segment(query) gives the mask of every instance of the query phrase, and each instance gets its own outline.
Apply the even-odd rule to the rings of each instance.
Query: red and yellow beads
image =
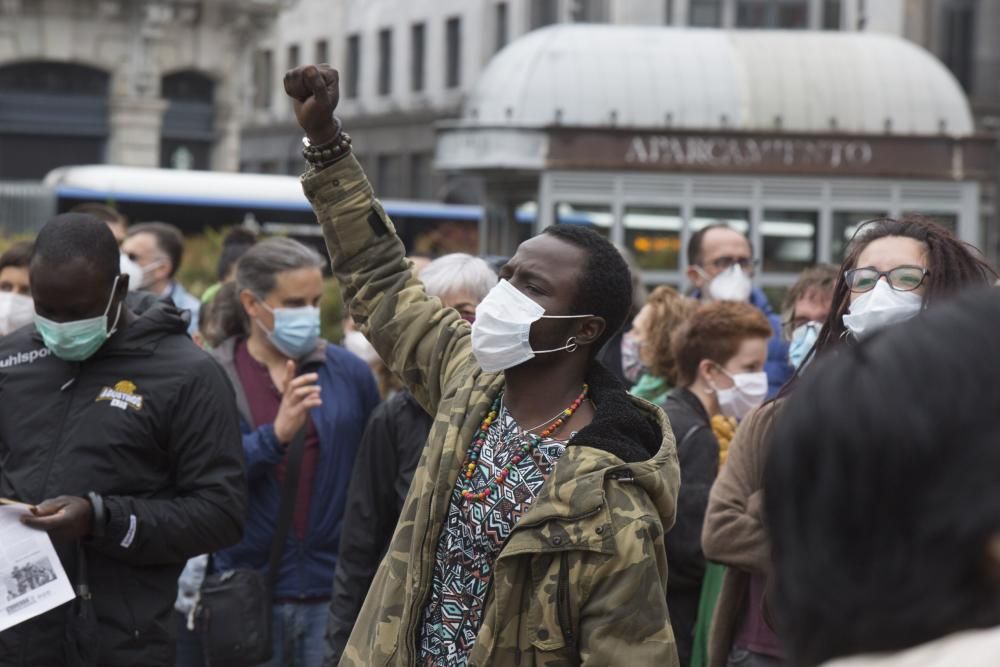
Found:
[[[536,448],[546,439],[556,433],[577,410],[586,397],[589,387],[585,383],[581,393],[566,410],[540,434],[527,433],[530,439],[522,444],[518,453],[513,456],[509,463],[503,466],[485,488],[478,492],[472,490],[472,480],[478,464],[482,448],[485,443],[488,431],[498,414],[501,406],[502,394],[495,399],[489,411],[477,431],[463,465],[466,488],[462,492],[463,500],[482,502],[495,492],[506,480],[511,470],[527,456],[531,456]]]

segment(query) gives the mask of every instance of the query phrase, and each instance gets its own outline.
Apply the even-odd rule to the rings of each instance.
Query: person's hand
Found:
[[[285,447],[289,444],[301,428],[305,425],[309,410],[322,404],[317,374],[311,373],[295,377],[295,362],[287,361],[284,380],[280,388],[283,395],[274,424],[275,435],[280,443]]]
[[[30,527],[46,531],[54,542],[67,543],[90,535],[93,527],[93,510],[90,501],[85,498],[72,496],[60,496],[45,501],[31,508],[30,513],[22,517],[22,522]]]
[[[339,102],[339,72],[327,65],[307,65],[290,70],[285,74],[284,83],[286,94],[292,98],[295,115],[300,125],[313,145],[321,145],[332,141],[337,133],[337,127],[333,119],[333,113]]]

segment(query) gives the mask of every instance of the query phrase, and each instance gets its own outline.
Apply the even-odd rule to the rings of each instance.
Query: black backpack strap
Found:
[[[309,421],[296,435],[288,447],[286,458],[285,478],[269,557],[268,576],[268,590],[272,595],[276,585],[285,544],[294,513],[296,498],[304,453],[305,439]]]

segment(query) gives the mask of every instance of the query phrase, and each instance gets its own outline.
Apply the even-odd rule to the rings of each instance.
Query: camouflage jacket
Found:
[[[676,649],[665,602],[667,568],[664,537],[674,521],[679,475],[674,438],[663,411],[628,395],[598,366],[591,381],[596,420],[573,439],[545,485],[498,555],[479,633],[468,665],[677,665]],[[471,351],[471,328],[454,310],[427,296],[404,257],[404,248],[354,157],[349,157],[328,168],[303,175],[304,189],[316,212],[353,318],[389,365],[435,419],[390,546],[373,583],[340,664],[355,667],[418,664],[418,629],[430,590],[438,538],[466,450],[478,425],[503,385],[503,374],[481,372]],[[633,433],[651,435],[652,447],[640,448]]]

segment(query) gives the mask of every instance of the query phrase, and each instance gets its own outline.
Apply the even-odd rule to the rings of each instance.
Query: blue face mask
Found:
[[[56,322],[43,317],[36,312],[34,316],[35,325],[47,348],[56,356],[66,361],[81,362],[93,356],[109,337],[116,332],[122,309],[121,302],[118,306],[114,323],[109,330],[108,323],[108,316],[119,279],[116,276],[105,312],[101,316],[68,322]]]
[[[270,331],[257,319],[258,325],[267,332],[269,340],[281,353],[293,359],[302,359],[316,348],[320,333],[320,311],[318,307],[308,306],[293,308],[270,308],[261,298],[259,302],[274,315],[274,330]]]
[[[789,346],[789,361],[793,367],[797,370],[801,367],[807,356],[817,341],[819,332],[822,328],[822,324],[818,322],[812,321],[797,327],[794,331]]]

